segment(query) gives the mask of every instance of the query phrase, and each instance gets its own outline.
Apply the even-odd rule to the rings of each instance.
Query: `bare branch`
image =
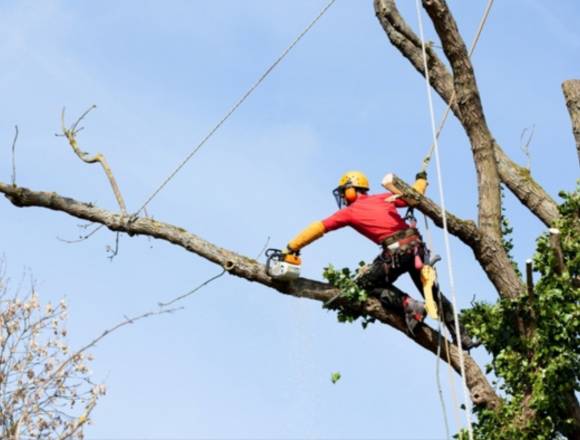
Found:
[[[576,142],[578,158],[580,162],[580,80],[568,80],[563,82],[562,87],[566,102],[567,107],[570,115],[574,137]]]
[[[230,274],[271,287],[279,292],[301,298],[308,298],[324,303],[337,294],[338,290],[327,284],[312,280],[300,278],[291,283],[285,283],[273,279],[266,273],[264,265],[251,258],[237,254],[207,241],[178,227],[147,218],[131,219],[54,193],[36,192],[20,187],[14,187],[0,182],[0,191],[15,205],[21,207],[36,206],[63,212],[81,219],[103,224],[112,231],[124,232],[130,235],[141,235],[156,238],[177,245],[210,261],[221,266]],[[464,354],[466,370],[466,380],[475,404],[490,407],[497,406],[500,401],[477,364],[470,356]],[[383,308],[379,300],[371,298],[361,305],[352,305],[342,298],[337,300],[338,304],[355,313],[368,315],[390,326],[407,335],[406,325],[403,317],[394,311]],[[415,333],[414,341],[432,353],[437,354],[437,332],[424,324]],[[460,371],[458,348],[452,344],[449,354],[445,349],[440,357],[445,361],[448,354],[453,370]]]
[[[421,42],[419,38],[412,30],[399,13],[394,0],[374,0],[375,13],[381,25],[385,31],[391,42],[411,63],[420,74],[425,75],[422,56]],[[430,81],[432,86],[447,102],[451,102],[453,93],[453,79],[451,74],[447,68],[434,51],[429,46],[427,49],[428,67],[430,71]],[[457,106],[453,104],[453,110],[457,114],[458,110]]]
[[[166,307],[171,305],[195,293],[202,288],[207,285],[219,278],[223,276],[227,271],[225,267],[220,273],[208,279],[193,289],[188,292],[173,299],[165,303],[161,302],[158,303],[159,307]]]
[[[12,179],[11,181],[13,186],[16,186],[16,152],[15,154],[16,145],[18,138],[19,134],[19,130],[18,125],[15,125],[15,133],[12,144]]]
[[[560,233],[559,229],[553,228],[549,228],[550,240],[550,246],[552,247],[554,258],[554,269],[560,276],[568,271],[565,264],[564,256],[560,241]]]
[[[520,138],[520,148],[526,157],[527,159],[527,169],[531,174],[531,156],[530,152],[529,147],[534,135],[535,131],[535,124],[530,129],[526,128],[522,131]]]
[[[84,235],[81,235],[78,239],[70,240],[64,239],[60,237],[56,236],[57,240],[70,244],[74,244],[82,242],[88,239],[92,236],[97,232],[103,228],[103,224],[99,224],[95,229],[88,233]]]
[[[258,260],[262,255],[268,247],[270,242],[271,237],[269,235],[260,251],[255,258],[255,260]]]
[[[115,243],[114,247],[108,246],[107,247],[107,251],[111,254],[106,258],[109,258],[111,262],[118,255],[119,247],[119,242],[120,234],[118,231],[116,234]]]
[[[76,140],[76,135],[82,128],[77,128],[80,123],[88,114],[92,110],[97,107],[93,105],[81,115],[73,125],[68,130],[65,125],[65,111],[64,107],[61,116],[62,131],[76,155],[83,161],[89,164],[96,163],[100,163],[109,181],[120,209],[123,215],[127,215],[126,205],[123,198],[115,178],[109,165],[104,156],[100,152],[91,157],[88,153],[81,151]]]
[[[517,164],[510,159],[497,143],[494,143],[495,155],[497,161],[498,171],[503,182],[523,205],[525,206],[538,218],[547,226],[551,226],[560,216],[558,206],[552,197],[544,190],[542,186],[535,181],[528,169]]]
[[[478,179],[479,207],[479,225],[483,232],[500,239],[501,235],[500,226],[501,209],[500,192],[500,181],[494,154],[494,141],[487,125],[480,98],[473,69],[467,48],[459,32],[455,21],[444,0],[423,0],[423,5],[430,17],[442,44],[444,52],[452,67],[456,101],[460,111],[462,124],[470,140]]]
[[[549,227],[559,216],[556,202],[552,198],[531,176],[525,168],[519,166],[508,157],[497,142],[492,138],[498,174],[501,180],[529,210]],[[417,45],[418,38],[400,15],[394,0],[374,0],[376,15],[391,42],[421,75],[425,76],[421,56],[420,41]],[[428,61],[430,73],[430,82],[432,86],[446,103],[451,105],[452,110],[467,132],[462,110],[454,101],[455,92],[453,76],[433,51],[428,51]],[[475,92],[479,100],[479,92],[476,87]]]

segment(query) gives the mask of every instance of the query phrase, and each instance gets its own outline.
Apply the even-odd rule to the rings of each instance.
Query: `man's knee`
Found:
[[[370,291],[385,284],[386,280],[386,273],[383,264],[379,261],[376,260],[372,263],[364,266],[360,268],[355,278],[355,281],[358,286],[369,291]]]
[[[390,286],[385,288],[376,288],[371,291],[371,295],[379,299],[383,305],[390,308],[401,309],[403,308],[403,300],[406,294],[399,289],[394,286]]]

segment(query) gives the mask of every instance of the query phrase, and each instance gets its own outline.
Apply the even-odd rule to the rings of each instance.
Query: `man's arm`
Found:
[[[288,243],[287,248],[290,252],[295,253],[307,245],[319,238],[323,236],[326,230],[322,221],[318,221],[312,223],[304,229],[298,234]]]
[[[344,208],[331,216],[321,221],[314,222],[301,231],[298,235],[288,243],[287,247],[288,251],[295,253],[304,247],[321,237],[327,232],[343,227],[349,224],[349,212],[347,208]]]
[[[400,192],[395,188],[391,185],[392,174],[387,174],[383,179],[382,186],[393,193],[387,197],[385,201],[393,203],[397,208],[401,208],[409,206],[406,201],[400,198]],[[427,180],[427,174],[424,170],[416,174],[416,180],[412,186],[412,188],[420,194],[424,195],[426,191],[428,185]]]

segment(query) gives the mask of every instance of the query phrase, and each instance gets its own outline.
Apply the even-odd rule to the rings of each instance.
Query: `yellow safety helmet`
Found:
[[[333,194],[336,200],[338,207],[341,208],[344,204],[348,204],[356,200],[357,190],[364,192],[369,191],[369,184],[368,179],[361,171],[348,171],[340,178],[338,187],[333,190]]]

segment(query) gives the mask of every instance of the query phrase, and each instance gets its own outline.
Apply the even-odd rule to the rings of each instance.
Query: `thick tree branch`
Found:
[[[572,126],[577,148],[578,158],[580,162],[580,80],[568,80],[563,82],[562,87],[566,102],[567,107],[570,115]]]
[[[494,143],[495,155],[497,161],[498,169],[502,182],[506,185],[519,201],[541,220],[546,226],[550,226],[560,217],[558,206],[552,197],[544,190],[542,186],[533,179],[531,175],[530,170],[517,164],[511,160],[497,143]]]
[[[500,220],[501,214],[500,183],[494,152],[494,141],[487,125],[480,98],[473,69],[467,48],[459,32],[457,25],[444,0],[423,0],[423,5],[430,17],[442,44],[444,52],[452,67],[456,100],[461,116],[461,121],[470,141],[477,174],[479,201],[479,225],[483,233],[493,235],[496,239],[501,240]]]
[[[461,219],[447,211],[447,224],[449,232],[471,248],[477,260],[498,292],[503,297],[515,297],[524,291],[525,286],[515,272],[511,263],[500,242],[494,237],[483,232],[473,221]],[[422,196],[406,183],[397,177],[393,176],[393,183],[403,198],[430,218],[439,227],[443,227],[442,212],[440,207],[427,197]]]
[[[381,25],[392,43],[411,63],[420,74],[425,76],[422,52],[421,40],[412,30],[401,16],[397,8],[394,0],[374,0],[375,13]],[[431,86],[441,95],[446,102],[450,102],[453,94],[453,77],[445,65],[429,45],[426,49],[427,55],[427,64],[429,69]],[[456,115],[458,114],[458,108],[454,103],[453,110]]]
[[[288,295],[316,300],[325,303],[339,292],[327,284],[303,278],[298,279],[290,284],[276,281],[266,274],[264,266],[255,260],[217,246],[181,228],[147,218],[131,219],[55,193],[38,192],[0,182],[0,191],[17,207],[40,207],[62,212],[81,219],[102,224],[113,231],[125,232],[130,235],[142,235],[160,239],[179,246],[208,260],[223,267],[231,274],[266,286]],[[465,354],[466,379],[474,404],[489,407],[495,407],[500,404],[500,400],[475,361],[469,356]],[[395,312],[383,308],[377,299],[371,298],[360,306],[353,306],[344,302],[340,297],[335,304],[344,306],[353,312],[366,314],[406,334],[406,326],[402,317]],[[425,325],[416,330],[416,336],[412,339],[421,346],[435,354],[437,353],[438,335],[436,331]],[[449,356],[451,366],[458,372],[460,371],[458,350],[455,345],[450,345],[449,354],[444,348],[441,357],[445,362]]]
[[[531,176],[529,171],[513,162],[505,153],[499,145],[494,140],[494,150],[499,175],[501,180],[523,204],[543,222],[549,227],[559,216],[557,205],[551,197]],[[378,19],[391,42],[421,75],[425,76],[421,55],[420,41],[400,15],[394,0],[374,0],[375,10]],[[431,49],[428,53],[431,85],[447,104],[452,103],[451,109],[467,131],[459,106],[455,104],[453,78],[451,74]],[[397,29],[404,29],[406,32],[397,32]]]

